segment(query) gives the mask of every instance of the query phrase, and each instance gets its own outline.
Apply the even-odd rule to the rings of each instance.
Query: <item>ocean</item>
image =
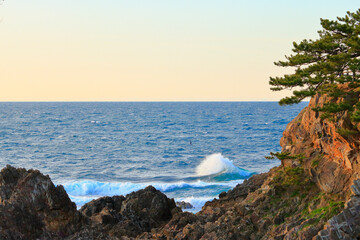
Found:
[[[102,196],[124,195],[151,185],[177,201],[188,201],[195,207],[189,211],[198,212],[205,202],[234,187],[253,174],[267,171],[271,168],[280,164],[278,160],[264,159],[271,152],[281,151],[279,141],[286,126],[308,103],[304,102],[297,105],[282,107],[275,102],[32,102],[1,102],[0,107],[0,168],[4,167],[8,164],[18,167],[39,169],[43,174],[48,174],[56,185],[62,184],[72,200],[80,207],[87,202]]]

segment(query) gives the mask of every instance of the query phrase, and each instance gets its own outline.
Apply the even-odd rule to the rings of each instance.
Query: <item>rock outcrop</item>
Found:
[[[0,171],[0,239],[61,239],[78,231],[83,223],[83,219],[80,213],[76,209],[75,203],[71,202],[67,194],[62,186],[54,186],[48,175],[46,177],[36,170],[18,169],[8,166]]]
[[[171,219],[174,213],[181,212],[180,208],[176,207],[173,199],[169,199],[162,193],[151,186],[125,196],[103,197],[85,204],[78,212],[75,204],[71,201],[62,186],[55,186],[47,175],[45,176],[36,170],[27,170],[8,166],[0,171],[0,239],[119,239],[123,237],[135,237],[142,233],[164,225]]]
[[[163,194],[152,186],[148,186],[147,188],[129,194],[125,197],[123,196],[105,197],[94,200],[84,205],[80,210],[82,214],[90,219],[91,227],[93,229],[97,229],[97,232],[106,233],[108,236],[116,239],[124,236],[131,237],[135,237],[144,232],[148,232],[152,229],[162,226],[169,221],[174,213],[182,211],[178,208],[177,208],[173,199],[169,199]]]
[[[176,202],[176,205],[182,209],[193,209],[194,207],[191,203],[183,201],[178,201],[180,202]]]
[[[332,239],[336,240],[347,239],[360,239],[360,191],[359,193],[360,185],[360,180],[355,180],[351,188],[353,194],[347,202],[344,210],[339,214],[330,219],[324,227],[324,230],[320,231],[317,236],[315,240],[323,240]]]
[[[358,174],[360,171],[360,152],[359,148],[360,130],[360,124],[352,122],[348,111],[345,111],[337,113],[335,122],[327,119],[322,119],[320,113],[312,110],[316,107],[321,107],[325,104],[334,101],[329,96],[318,94],[310,100],[309,106],[302,110],[298,116],[290,122],[283,134],[281,141],[283,152],[288,152],[294,155],[303,153],[304,157],[302,164],[309,172],[312,178],[325,193],[340,193],[349,192],[349,188],[353,180],[359,178]],[[288,166],[298,165],[293,160],[289,159],[288,161],[284,161],[284,165]],[[359,92],[351,92],[353,98],[355,98],[359,101]],[[345,92],[349,91],[344,84],[338,87]],[[344,99],[339,98],[335,102],[342,102]]]
[[[154,232],[150,233],[146,233],[137,237],[140,239],[241,239],[247,236],[243,228],[239,228],[239,223],[241,222],[245,223],[249,219],[244,218],[244,214],[239,213],[239,209],[243,207],[241,204],[252,191],[259,189],[264,182],[268,174],[259,174],[254,176],[235,187],[235,188],[227,193],[223,193],[221,198],[206,203],[202,210],[195,215],[187,212],[180,212],[175,215],[168,224]]]

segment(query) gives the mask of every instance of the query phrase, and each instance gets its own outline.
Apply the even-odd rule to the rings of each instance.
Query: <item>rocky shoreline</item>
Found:
[[[104,197],[91,201],[78,210],[67,194],[62,186],[55,186],[49,177],[36,170],[29,170],[8,166],[0,171],[0,239],[277,239],[360,239],[360,181],[358,175],[360,168],[359,136],[360,125],[352,123],[346,111],[338,114],[336,122],[323,119],[312,109],[316,106],[320,106],[332,100],[325,95],[315,95],[308,105],[287,127],[281,140],[282,151],[281,165],[272,169],[268,173],[256,174],[230,191],[221,193],[218,199],[207,202],[197,214],[182,211],[173,200],[151,186],[124,196]],[[343,129],[357,128],[357,133],[347,134]],[[189,208],[186,203],[180,204]]]

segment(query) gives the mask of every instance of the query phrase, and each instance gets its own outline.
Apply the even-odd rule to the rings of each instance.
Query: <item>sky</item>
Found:
[[[320,18],[334,19],[338,16],[344,16],[347,11],[355,11],[360,7],[359,0],[301,0],[258,0],[254,1],[230,0],[111,0],[63,0],[59,1],[39,0],[5,0],[0,6],[0,101],[277,101],[289,92],[270,92],[268,82],[270,76],[280,76],[293,70],[276,67],[272,62],[284,59],[285,55],[291,54],[292,42],[317,38],[320,28]]]

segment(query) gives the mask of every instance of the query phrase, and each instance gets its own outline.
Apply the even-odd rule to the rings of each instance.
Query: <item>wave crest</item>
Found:
[[[227,158],[223,157],[221,153],[217,153],[208,156],[200,163],[196,169],[196,174],[200,177],[214,175],[223,175],[221,174],[230,175],[235,175],[241,178],[245,178],[250,176],[253,174],[252,173],[243,169],[239,168],[234,165],[232,161]]]

